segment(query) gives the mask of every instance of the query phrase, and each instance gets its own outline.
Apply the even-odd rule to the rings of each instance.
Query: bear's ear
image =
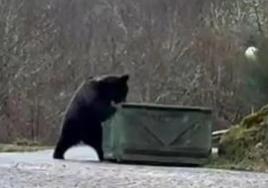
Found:
[[[120,81],[124,82],[125,84],[129,79],[129,75],[127,74],[125,74],[121,76]]]

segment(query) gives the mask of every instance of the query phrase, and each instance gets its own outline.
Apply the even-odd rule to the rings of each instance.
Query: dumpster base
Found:
[[[207,163],[208,161],[208,154],[204,154],[199,156],[193,155],[191,156],[187,154],[183,155],[184,154],[178,155],[168,155],[168,153],[159,153],[158,151],[158,155],[154,155],[151,153],[146,152],[142,152],[138,153],[137,151],[130,150],[125,152],[123,153],[125,154],[120,155],[120,157],[115,156],[112,152],[107,152],[104,157],[106,161],[109,161],[117,163],[139,164],[156,165],[166,165],[171,166],[169,165],[175,166],[173,165],[180,166],[201,166]]]

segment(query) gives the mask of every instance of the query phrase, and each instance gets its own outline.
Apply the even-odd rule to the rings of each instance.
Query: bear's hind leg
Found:
[[[80,139],[78,137],[74,137],[74,135],[69,136],[65,135],[62,135],[59,140],[54,151],[53,156],[54,159],[64,159],[64,153],[71,147],[79,143]]]

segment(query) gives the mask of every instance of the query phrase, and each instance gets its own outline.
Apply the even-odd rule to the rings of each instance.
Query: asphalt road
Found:
[[[150,166],[136,165],[126,165],[110,163],[98,163],[96,154],[92,149],[83,146],[69,150],[66,154],[66,161],[52,160],[52,150],[48,150],[36,152],[18,153],[0,153],[0,188],[31,188],[35,187],[58,188],[70,188],[74,187],[89,188],[160,188],[204,188],[208,187],[213,188],[268,188],[268,174],[262,173],[257,173],[233,171],[217,170],[201,168],[173,167]]]

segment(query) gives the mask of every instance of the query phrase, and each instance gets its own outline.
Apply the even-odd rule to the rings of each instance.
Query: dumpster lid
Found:
[[[166,110],[178,110],[195,111],[200,111],[212,113],[212,109],[207,107],[197,106],[189,106],[171,105],[158,104],[152,103],[123,103],[122,106],[124,108],[138,108],[149,109]]]

